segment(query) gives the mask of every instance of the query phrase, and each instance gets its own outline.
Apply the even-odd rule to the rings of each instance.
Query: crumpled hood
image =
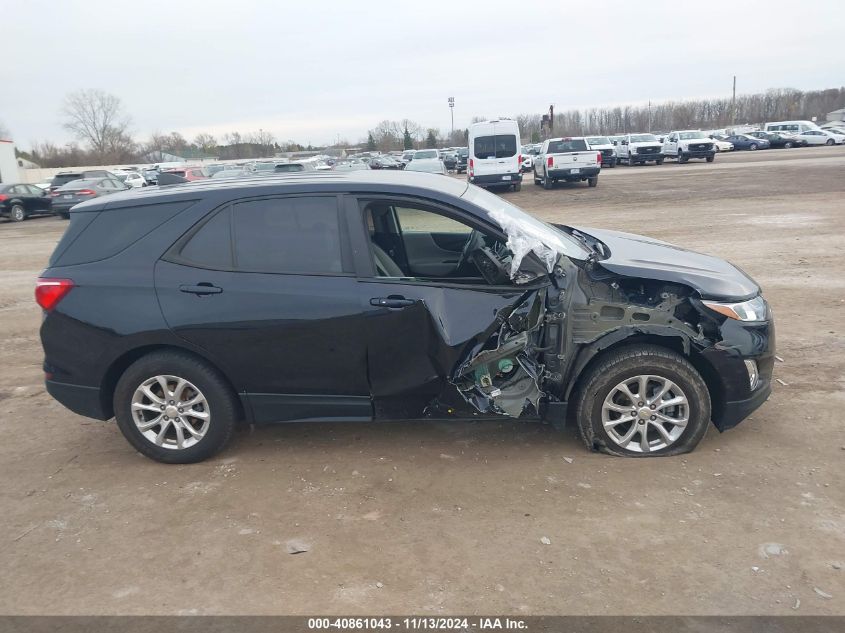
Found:
[[[684,284],[698,291],[703,298],[716,299],[742,299],[754,297],[761,291],[758,284],[740,269],[722,259],[688,250],[653,238],[622,232],[584,227],[572,227],[580,232],[594,237],[605,243],[610,250],[610,257],[599,261],[599,265],[614,273],[628,276],[647,278]]]

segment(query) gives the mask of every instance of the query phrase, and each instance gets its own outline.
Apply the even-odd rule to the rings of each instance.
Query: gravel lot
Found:
[[[679,458],[628,460],[587,453],[572,429],[561,435],[544,426],[526,423],[295,424],[242,432],[220,457],[195,466],[163,466],[134,453],[113,424],[82,419],[63,409],[43,391],[38,331],[41,315],[32,298],[33,283],[67,223],[50,217],[0,225],[0,313],[2,317],[0,380],[0,569],[0,612],[20,614],[229,614],[398,613],[631,614],[845,614],[845,293],[845,146],[719,155],[715,162],[607,169],[595,190],[582,183],[545,191],[526,180],[522,192],[503,195],[542,219],[643,233],[732,260],[761,282],[776,314],[780,357],[774,396],[746,422],[722,436],[713,428],[695,453]],[[288,554],[293,540],[308,552]]]

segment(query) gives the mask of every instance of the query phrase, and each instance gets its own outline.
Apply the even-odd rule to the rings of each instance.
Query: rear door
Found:
[[[370,419],[372,411],[366,373],[366,343],[362,334],[365,316],[360,304],[347,237],[348,232],[335,195],[258,198],[240,201],[213,212],[204,222],[180,239],[155,268],[156,289],[165,318],[175,334],[203,349],[232,379],[238,392],[247,395],[256,423],[309,418],[332,419]]]
[[[518,162],[519,142],[518,135],[514,134],[510,125],[504,125],[499,122],[493,122],[488,125],[481,127],[473,140],[472,154],[475,158],[474,165],[474,172],[476,176],[511,174],[519,173]]]

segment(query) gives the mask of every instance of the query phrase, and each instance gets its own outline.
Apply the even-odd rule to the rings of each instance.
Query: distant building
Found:
[[[15,154],[15,145],[13,141],[4,139],[0,139],[0,183],[13,183],[21,181],[18,163]]]
[[[836,127],[839,128],[845,128],[845,107],[828,113],[826,116],[826,122],[819,127],[826,128]]]

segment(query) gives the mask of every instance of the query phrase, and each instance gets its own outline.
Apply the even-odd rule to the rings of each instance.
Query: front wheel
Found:
[[[758,148],[757,144],[752,143],[749,147],[749,150],[752,151],[756,151]]]
[[[19,204],[16,204],[11,207],[9,216],[12,221],[16,222],[20,222],[26,219],[27,215],[25,210],[23,206]]]
[[[656,165],[662,165],[664,161],[664,159],[662,158],[655,160]]]
[[[146,456],[160,462],[181,464],[199,462],[219,452],[231,437],[238,418],[238,406],[235,396],[223,378],[211,367],[195,357],[179,352],[155,352],[141,358],[131,365],[119,379],[114,393],[113,404],[118,427],[132,446]]]
[[[715,156],[713,155],[711,155],[706,157],[706,162],[710,163],[714,162]]]
[[[832,139],[828,139],[824,145],[831,146],[835,144],[835,141]]]
[[[652,345],[637,345],[611,351],[597,361],[583,378],[577,395],[576,414],[581,436],[588,448],[601,450],[612,455],[638,457],[675,455],[692,451],[705,435],[709,424],[711,409],[710,397],[704,380],[688,360],[672,350]]]

